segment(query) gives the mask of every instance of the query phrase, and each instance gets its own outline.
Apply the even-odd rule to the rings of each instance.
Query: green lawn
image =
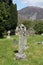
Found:
[[[43,37],[40,35],[32,36],[34,35],[30,36],[29,36],[27,40],[27,42],[28,48],[25,52],[27,56],[27,59],[23,60],[24,59],[19,60],[13,59],[15,58],[14,54],[15,55],[14,51],[18,49],[17,45],[18,47],[18,43],[16,44],[14,44],[13,39],[17,39],[18,41],[18,37],[16,36],[12,36],[11,39],[7,39],[3,38],[5,39],[0,39],[0,65],[43,65],[43,45],[41,44],[37,44],[37,42],[43,41]]]

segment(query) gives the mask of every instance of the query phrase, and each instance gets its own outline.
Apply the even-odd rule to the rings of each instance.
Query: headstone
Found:
[[[42,43],[43,45],[43,40]]]
[[[35,30],[33,28],[29,28],[28,31],[29,36],[30,35],[35,34]]]
[[[41,35],[43,36],[43,32]]]
[[[10,31],[9,29],[7,38],[10,39]]]
[[[18,40],[17,39],[13,39],[14,46],[15,45],[19,44],[18,43]]]
[[[24,52],[26,45],[27,42],[26,37],[26,27],[22,24],[20,25],[16,28],[16,31],[18,31],[19,39],[19,44],[18,48],[19,46],[18,53],[15,54],[15,55],[17,59],[20,58],[26,58],[26,54]]]

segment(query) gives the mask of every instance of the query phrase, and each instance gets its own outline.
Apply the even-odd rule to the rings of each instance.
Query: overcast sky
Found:
[[[30,6],[35,6],[42,7],[43,9],[43,0],[12,0],[14,1],[12,2],[17,4],[17,9],[19,10],[25,7]]]

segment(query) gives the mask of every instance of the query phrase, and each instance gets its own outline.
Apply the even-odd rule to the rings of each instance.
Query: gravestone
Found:
[[[7,38],[10,39],[10,29],[8,32]]]
[[[43,40],[42,43],[43,45]]]
[[[15,45],[19,44],[18,43],[18,40],[17,39],[13,39],[14,46]]]
[[[18,48],[19,46],[18,53],[15,54],[16,58],[16,59],[23,58],[23,59],[26,58],[26,53],[25,55],[24,51],[26,47],[27,40],[26,39],[26,27],[22,24],[18,25],[18,27],[16,29],[17,33],[18,31],[19,39],[19,44]]]
[[[43,33],[40,35],[43,36]]]

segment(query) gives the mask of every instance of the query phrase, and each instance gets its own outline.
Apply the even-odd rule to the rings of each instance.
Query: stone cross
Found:
[[[18,54],[15,55],[18,56],[19,58],[19,55],[22,59],[24,55],[24,58],[27,56],[23,53],[26,45],[26,28],[22,23],[21,25],[18,25],[17,29],[16,27],[16,31],[18,31],[19,39],[19,44],[18,48],[19,46]]]
[[[9,39],[10,37],[10,31],[9,29],[7,38]]]

